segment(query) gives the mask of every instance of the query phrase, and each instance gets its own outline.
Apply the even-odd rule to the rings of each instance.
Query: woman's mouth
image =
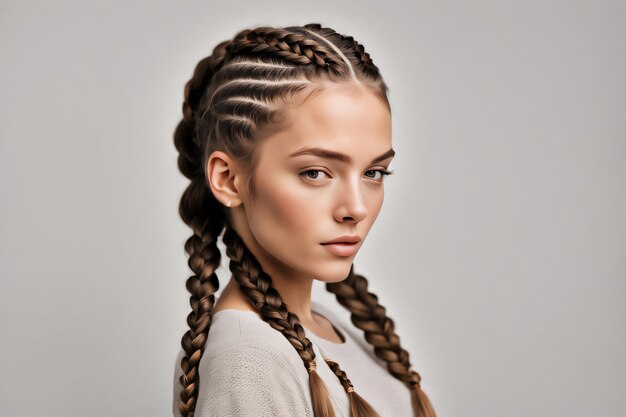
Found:
[[[339,256],[346,257],[351,256],[355,254],[357,250],[357,243],[338,242],[332,243],[322,244],[330,253]]]

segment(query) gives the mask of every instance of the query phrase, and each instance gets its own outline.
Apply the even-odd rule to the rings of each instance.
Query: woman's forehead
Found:
[[[275,133],[262,142],[268,153],[286,155],[306,147],[318,147],[351,154],[360,151],[377,153],[374,157],[391,148],[391,116],[385,103],[374,93],[365,88],[360,89],[336,87],[318,92],[301,105],[287,109],[285,116],[287,120],[287,128]]]

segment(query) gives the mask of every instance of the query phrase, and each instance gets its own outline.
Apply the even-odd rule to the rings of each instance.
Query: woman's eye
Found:
[[[387,170],[384,169],[380,170],[370,170],[366,171],[366,175],[369,173],[380,173],[380,177],[379,178],[375,178],[373,179],[378,179],[382,181],[384,176],[390,175],[394,172]],[[369,177],[372,178],[374,177]]]
[[[313,169],[305,171],[299,174],[302,176],[304,176],[309,179],[317,179],[320,177],[320,173],[324,175],[327,175],[324,171],[320,170]],[[311,174],[315,174],[316,175],[311,175]]]
[[[368,176],[370,178],[378,179],[380,178],[375,178],[368,175],[369,174],[373,173],[375,175],[376,173],[380,173],[381,174],[380,179],[382,179],[383,175],[379,170],[369,170],[367,171],[366,172],[366,176]]]
[[[382,181],[384,176],[391,175],[393,171],[382,169],[377,170],[370,170],[366,171],[366,177],[377,180]],[[321,170],[314,169],[310,169],[302,172],[298,175],[308,178],[306,179],[319,179],[321,174],[328,176],[328,174]],[[380,173],[380,177],[376,177],[376,173]],[[370,176],[372,174],[375,176]]]

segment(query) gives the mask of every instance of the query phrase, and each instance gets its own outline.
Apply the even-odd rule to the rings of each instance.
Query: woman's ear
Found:
[[[216,199],[226,206],[230,207],[234,207],[239,205],[241,201],[239,191],[236,186],[236,182],[237,176],[242,174],[239,167],[233,159],[227,154],[221,151],[214,151],[207,160],[206,173],[211,190]],[[230,205],[227,204],[230,200]]]

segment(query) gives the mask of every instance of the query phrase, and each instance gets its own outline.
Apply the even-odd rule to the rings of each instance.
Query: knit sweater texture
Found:
[[[313,417],[308,372],[295,349],[282,333],[274,329],[254,312],[231,309],[217,311],[213,316],[204,352],[199,364],[199,389],[194,417]],[[356,392],[369,402],[381,417],[413,417],[409,388],[390,374],[384,361],[376,357],[373,346],[366,341],[362,331],[324,306],[314,301],[310,304],[314,312],[328,319],[343,339],[344,343],[336,343],[320,337],[304,327],[307,338],[311,340],[316,358],[317,371],[327,387],[337,417],[350,417],[349,398],[343,387],[324,359],[329,359],[338,363],[352,383]],[[181,348],[175,362],[172,406],[174,417],[182,417],[179,408],[181,386],[179,380],[182,371],[180,363],[185,351]]]

